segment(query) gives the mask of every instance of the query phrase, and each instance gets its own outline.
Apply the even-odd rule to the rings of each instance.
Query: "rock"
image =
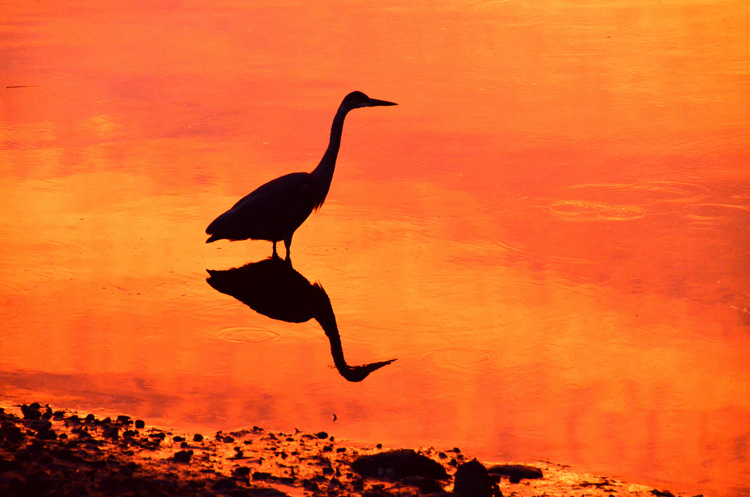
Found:
[[[409,476],[400,480],[400,483],[418,488],[422,494],[440,493],[444,491],[442,487],[435,479],[421,476]]]
[[[351,465],[352,469],[357,473],[363,476],[391,480],[398,480],[412,476],[420,476],[437,480],[443,480],[448,478],[446,471],[441,465],[433,460],[410,449],[401,449],[371,455],[359,456]]]
[[[103,431],[103,435],[104,437],[109,439],[116,440],[119,436],[119,428],[116,426],[107,426]]]
[[[193,439],[194,442],[199,442],[203,441],[204,437],[200,434],[194,434]]]
[[[21,409],[24,419],[35,420],[40,419],[42,415],[40,411],[40,406],[36,403],[30,405],[22,404]]]
[[[52,424],[50,421],[42,419],[35,419],[26,424],[28,427],[37,432],[51,430]]]
[[[226,490],[231,489],[236,487],[236,483],[233,479],[229,478],[223,478],[216,481],[213,485],[213,490]]]
[[[543,474],[540,469],[532,466],[513,464],[491,466],[488,471],[491,474],[509,478],[511,483],[518,483],[523,479],[536,479],[543,478]]]
[[[462,464],[457,468],[454,479],[454,493],[460,494],[466,497],[491,497],[501,495],[497,487],[492,480],[485,466],[475,459],[472,461]]]
[[[143,429],[145,426],[145,422],[142,420],[139,419],[135,421],[135,425],[136,429]]]
[[[191,450],[182,450],[175,453],[173,457],[174,462],[183,463],[189,463],[192,456],[194,452]]]
[[[251,487],[247,489],[248,496],[257,497],[288,497],[288,494],[274,488],[268,487]]]
[[[232,470],[232,474],[236,477],[245,478],[243,477],[248,477],[249,474],[251,470],[249,467],[245,466],[240,466]]]

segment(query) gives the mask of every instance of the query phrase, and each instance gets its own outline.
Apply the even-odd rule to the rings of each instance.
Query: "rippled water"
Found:
[[[689,494],[746,495],[750,492],[750,236],[750,204],[748,78],[750,8],[739,2],[465,2],[448,4],[352,2],[336,7],[326,4],[149,3],[133,4],[6,2],[0,28],[0,184],[3,194],[0,356],[0,399],[15,402],[38,400],[64,407],[121,412],[184,429],[223,430],[250,425],[330,431],[340,437],[386,444],[455,446],[488,460],[549,460]],[[354,110],[347,118],[337,169],[326,204],[295,233],[291,268],[254,272],[272,252],[268,241],[205,244],[205,225],[258,185],[288,172],[313,169],[324,151],[333,115],[343,96],[355,88],[399,106]],[[347,381],[351,366],[380,365],[359,382]]]

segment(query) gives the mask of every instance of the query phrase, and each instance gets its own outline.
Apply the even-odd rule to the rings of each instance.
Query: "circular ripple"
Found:
[[[423,360],[426,359],[445,367],[453,369],[477,371],[485,369],[484,365],[493,361],[497,356],[493,353],[476,349],[464,348],[443,348],[425,352],[419,357]]]
[[[740,205],[728,204],[721,204],[717,203],[713,204],[706,203],[688,206],[686,209],[686,216],[691,219],[701,221],[714,221],[718,222],[735,220],[741,217],[747,216],[750,211],[750,207]]]
[[[280,339],[282,335],[276,332],[264,328],[256,327],[231,327],[220,330],[217,336],[222,340],[233,343],[240,343],[259,342],[272,341]]]
[[[638,219],[645,215],[645,210],[640,207],[632,205],[613,205],[601,202],[574,200],[562,200],[551,203],[550,209],[554,215],[571,220],[591,221],[598,220],[624,221]]]
[[[662,181],[653,181],[628,184],[624,183],[615,183],[589,184],[575,185],[565,189],[569,191],[574,191],[586,200],[603,202],[610,205],[629,206],[647,205],[660,202],[674,202],[695,201],[706,197],[711,191],[703,185],[682,182]]]

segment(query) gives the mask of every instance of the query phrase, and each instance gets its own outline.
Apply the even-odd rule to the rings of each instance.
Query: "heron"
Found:
[[[293,234],[312,212],[320,208],[324,202],[330,187],[341,142],[344,120],[349,111],[360,107],[391,106],[398,104],[392,102],[374,99],[359,91],[354,91],[344,98],[334,117],[328,146],[320,162],[312,172],[298,172],[287,174],[268,182],[241,199],[230,209],[219,216],[207,227],[206,232],[210,237],[205,241],[208,243],[223,239],[234,241],[250,239],[271,241],[273,245],[273,255],[277,254],[276,243],[283,240],[286,251],[286,259],[290,260],[290,248]]]

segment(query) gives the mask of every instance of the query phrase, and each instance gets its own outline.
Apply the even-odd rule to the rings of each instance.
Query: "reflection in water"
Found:
[[[286,248],[286,258],[290,259],[290,247],[293,234],[312,212],[321,207],[324,202],[330,187],[340,146],[345,118],[349,111],[357,108],[379,106],[392,106],[396,103],[370,98],[358,90],[347,95],[342,102],[334,118],[328,146],[318,166],[310,173],[303,172],[291,173],[275,179],[261,186],[240,200],[229,210],[219,216],[205,230],[210,236],[206,243],[222,239],[237,240],[256,239],[273,241],[273,255],[277,254],[276,243],[283,240]]]
[[[300,324],[314,318],[325,331],[330,343],[332,356],[336,367],[342,376],[349,381],[354,382],[362,381],[372,372],[395,361],[395,359],[356,366],[349,366],[345,360],[339,332],[329,297],[319,284],[312,284],[291,266],[291,262],[282,260],[277,256],[268,259],[227,270],[208,270],[209,276],[206,280],[214,289],[234,297],[259,313],[274,319]]]

